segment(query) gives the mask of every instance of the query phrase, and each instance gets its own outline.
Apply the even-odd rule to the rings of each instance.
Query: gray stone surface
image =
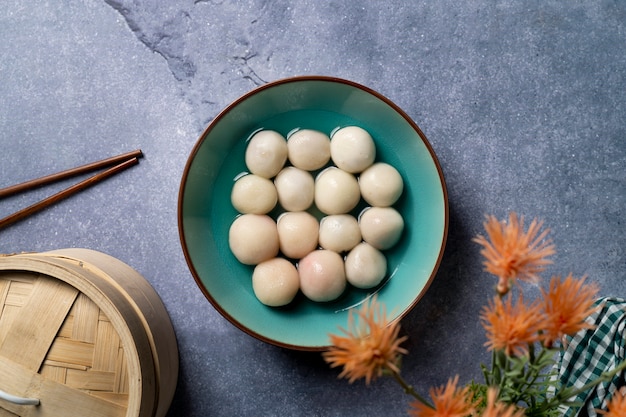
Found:
[[[404,415],[409,400],[391,380],[349,384],[326,366],[317,354],[288,351],[259,342],[234,328],[213,309],[196,286],[186,266],[178,239],[176,209],[179,181],[189,153],[203,129],[227,103],[260,84],[289,76],[307,74],[333,75],[362,83],[390,97],[420,125],[439,156],[449,189],[450,225],[448,244],[438,276],[423,301],[402,321],[411,354],[404,360],[403,373],[422,392],[458,373],[462,381],[480,377],[478,363],[486,360],[484,333],[476,317],[490,295],[492,280],[482,272],[478,249],[470,239],[482,230],[483,215],[489,212],[503,218],[512,209],[530,218],[539,217],[550,227],[559,253],[547,274],[586,275],[601,286],[602,295],[626,296],[626,95],[626,3],[618,1],[395,1],[309,1],[147,0],[62,1],[4,0],[0,14],[0,187],[137,148],[146,154],[140,165],[0,232],[0,253],[82,247],[104,251],[133,266],[151,282],[166,304],[176,330],[181,356],[180,382],[169,416],[337,416]],[[66,182],[0,201],[1,217],[70,184]]]

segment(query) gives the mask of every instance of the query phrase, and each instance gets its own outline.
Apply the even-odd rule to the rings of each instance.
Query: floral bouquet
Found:
[[[547,237],[549,229],[542,230],[542,223],[535,219],[524,231],[524,219],[511,212],[507,223],[488,215],[484,224],[487,237],[480,235],[473,240],[481,246],[485,270],[498,278],[493,300],[481,311],[480,320],[487,337],[486,347],[493,354],[490,366],[482,366],[484,381],[480,383],[473,381],[464,386],[459,385],[458,375],[448,380],[447,385],[431,389],[427,398],[419,394],[401,376],[400,358],[409,353],[401,346],[408,336],[400,336],[400,323],[387,320],[385,307],[373,297],[358,310],[351,312],[347,329],[341,329],[342,335],[331,335],[331,347],[322,355],[331,367],[343,367],[339,377],[346,377],[350,383],[363,378],[367,384],[384,374],[393,377],[412,398],[407,414],[417,417],[468,417],[574,416],[581,409],[581,415],[593,415],[596,411],[608,417],[626,417],[626,397],[623,386],[626,361],[615,362],[615,355],[609,352],[599,360],[607,368],[597,372],[586,372],[582,365],[591,366],[589,359],[577,363],[577,356],[598,357],[595,347],[589,345],[591,333],[606,314],[606,305],[597,300],[598,289],[583,278],[577,279],[570,274],[566,277],[553,277],[538,299],[531,302],[525,301],[520,281],[539,283],[541,273],[555,252],[554,245]],[[606,397],[591,404],[589,392],[597,387]],[[626,307],[625,301],[613,309],[623,317]],[[594,404],[601,404],[603,409],[597,410]],[[624,333],[623,324],[617,332]]]

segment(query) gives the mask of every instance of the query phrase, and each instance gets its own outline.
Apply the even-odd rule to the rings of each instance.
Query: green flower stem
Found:
[[[485,381],[486,385],[492,385],[494,381],[493,374],[494,376],[495,366],[495,350],[491,350],[491,367],[488,371],[487,367],[483,366],[483,374]]]
[[[415,391],[413,387],[406,382],[398,372],[391,370],[391,373],[396,381],[401,385],[405,393],[412,396],[420,402],[429,407],[434,409],[434,406],[426,399],[417,392]]]

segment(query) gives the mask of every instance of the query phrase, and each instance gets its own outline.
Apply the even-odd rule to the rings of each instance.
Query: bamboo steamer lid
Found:
[[[64,249],[51,252],[0,255],[0,391],[24,399],[40,400],[38,405],[22,404],[0,399],[0,416],[16,416],[163,417],[169,409],[177,382],[179,360],[176,340],[171,321],[158,294],[138,272],[117,259],[103,253],[86,249]]]

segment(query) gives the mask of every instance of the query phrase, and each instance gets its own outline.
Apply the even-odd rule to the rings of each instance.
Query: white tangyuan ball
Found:
[[[234,184],[231,193],[231,202],[234,208],[241,213],[265,214],[271,211],[275,206],[278,200],[276,188],[271,180],[254,174],[247,174],[237,179]]]
[[[288,211],[302,211],[307,209],[313,204],[314,198],[314,179],[310,172],[291,166],[288,166],[281,170],[275,178],[274,183],[277,191],[278,201],[283,208]]]
[[[387,259],[383,253],[366,242],[362,242],[350,251],[345,260],[346,279],[349,283],[358,288],[366,289],[374,287],[379,284],[386,275],[387,265]]]
[[[362,197],[369,204],[373,206],[386,207],[393,205],[398,199],[403,191],[403,181],[399,172],[392,166],[386,163],[379,162],[374,164],[361,173],[359,177],[359,184]]]
[[[315,193],[314,200],[317,207],[320,211],[326,214],[342,214],[347,213],[357,206],[361,197],[358,182],[355,176],[347,172],[335,167],[329,167],[318,174],[315,183]]]
[[[344,263],[342,258],[337,252],[321,249],[312,252],[298,262],[298,269],[300,281],[300,289],[305,296],[313,301],[322,302],[332,301],[340,296],[346,288],[347,283],[345,275]]]
[[[339,253],[349,251],[361,242],[361,234],[358,222],[356,218],[349,214],[340,214],[336,215],[331,215],[321,218],[319,230],[319,245],[325,249],[332,250]]]
[[[357,126],[348,126],[338,130],[333,134],[330,145],[331,158],[336,166],[350,173],[360,173],[374,163],[376,152],[375,142],[367,131]]]
[[[256,296],[263,304],[274,307],[283,306],[289,304],[295,297],[299,290],[299,276],[296,267],[290,262],[284,258],[276,257],[263,262],[257,265],[254,269],[252,277],[252,282],[253,290]]]
[[[277,225],[280,251],[286,256],[293,259],[299,259],[305,256],[317,248],[318,240],[319,224],[316,218],[308,212],[302,211],[300,212],[286,212],[280,215],[277,221]]]
[[[391,207],[368,207],[360,214],[359,223],[363,240],[378,249],[385,250],[394,246],[400,239],[404,226],[404,222],[402,217],[397,210]]]
[[[279,249],[279,242],[276,222],[272,218],[267,215],[251,214],[242,214],[236,218],[229,228],[229,247],[236,258],[242,263],[248,265],[254,265],[277,256]]]
[[[308,171],[313,171],[323,167],[330,161],[330,138],[325,134],[319,131],[308,129],[302,129],[295,132],[289,136],[287,141],[288,153],[288,158],[292,165],[298,168]]]
[[[286,162],[288,152],[286,139],[280,133],[270,130],[261,130],[252,136],[248,143],[245,153],[245,162],[248,170],[254,174],[267,178],[272,178],[282,169]]]

